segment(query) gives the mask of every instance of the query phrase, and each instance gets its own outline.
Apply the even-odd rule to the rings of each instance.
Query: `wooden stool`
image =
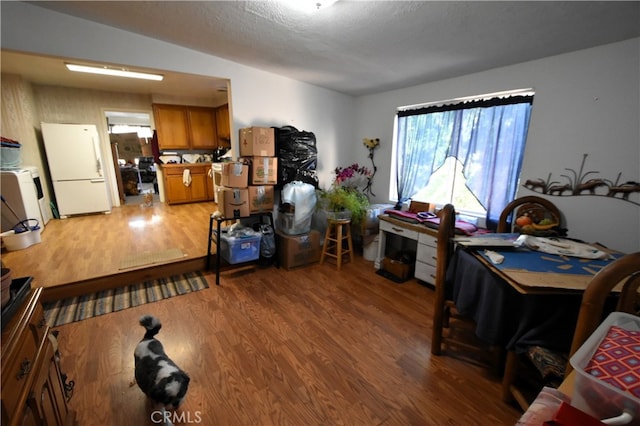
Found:
[[[351,219],[329,219],[320,260],[320,264],[323,264],[326,256],[334,257],[337,261],[337,269],[341,271],[343,256],[349,254],[351,262],[354,262],[353,248],[351,234]],[[348,249],[344,249],[343,245],[344,240],[347,240]]]

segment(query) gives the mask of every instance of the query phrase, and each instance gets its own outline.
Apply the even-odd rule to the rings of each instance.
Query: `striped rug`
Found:
[[[207,281],[200,271],[186,274],[154,280],[128,286],[46,303],[44,304],[45,316],[48,325],[53,327],[102,315],[180,295],[210,287]]]

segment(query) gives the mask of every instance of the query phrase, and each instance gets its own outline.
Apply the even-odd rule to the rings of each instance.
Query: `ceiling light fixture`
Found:
[[[66,67],[71,71],[97,74],[114,76],[159,81],[163,80],[163,75],[129,71],[124,69],[120,69],[105,67],[100,67],[81,65],[65,63]]]
[[[316,11],[321,9],[325,9],[337,2],[339,0],[287,0],[282,2],[285,3],[291,8],[301,11],[307,12],[311,12]]]
[[[318,1],[314,1],[315,5],[315,6],[317,9],[326,8],[334,4],[337,0],[316,0]]]

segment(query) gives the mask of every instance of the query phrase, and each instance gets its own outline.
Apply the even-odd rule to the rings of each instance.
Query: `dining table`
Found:
[[[546,253],[527,248],[510,246],[496,247],[477,246],[457,244],[447,270],[446,279],[447,299],[453,300],[460,314],[473,319],[476,325],[475,334],[483,341],[494,347],[500,347],[521,353],[531,346],[541,346],[558,351],[569,352],[583,292],[595,274],[621,254],[608,250],[608,259],[586,259]],[[612,311],[615,306],[616,297],[612,295],[605,306]],[[496,252],[502,261],[495,264],[491,259]]]

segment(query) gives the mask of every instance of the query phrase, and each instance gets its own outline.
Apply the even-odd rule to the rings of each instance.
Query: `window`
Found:
[[[411,107],[399,109],[397,116],[392,166],[391,199],[403,200],[410,199],[442,205],[452,203],[458,212],[486,220],[486,225],[491,228],[496,223],[504,206],[515,197],[521,168],[533,98],[532,92],[509,95],[443,105]]]

